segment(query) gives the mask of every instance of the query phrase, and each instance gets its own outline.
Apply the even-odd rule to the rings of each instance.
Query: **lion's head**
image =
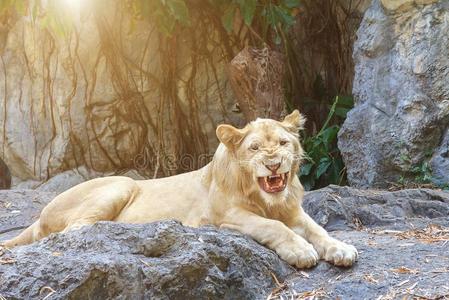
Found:
[[[289,187],[298,170],[303,151],[299,142],[298,133],[302,127],[305,120],[296,109],[282,121],[277,121],[270,119],[258,119],[248,124],[242,129],[238,129],[230,125],[219,125],[216,131],[218,138],[221,142],[215,158],[232,162],[221,166],[224,178],[222,182],[228,186],[233,182],[239,182],[234,188],[240,188],[245,195],[257,194],[269,203],[272,203],[285,198],[289,191]]]

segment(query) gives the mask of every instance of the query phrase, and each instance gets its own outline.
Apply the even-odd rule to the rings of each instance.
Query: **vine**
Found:
[[[207,162],[201,159],[204,154],[213,151],[214,145],[205,127],[214,128],[217,121],[237,121],[231,117],[229,84],[224,77],[226,65],[246,46],[276,50],[286,56],[285,101],[288,110],[299,107],[309,117],[307,137],[315,136],[322,125],[336,95],[350,94],[352,65],[350,47],[354,36],[348,35],[355,10],[360,1],[351,1],[348,9],[338,1],[282,0],[167,0],[87,1],[90,6],[77,21],[61,0],[2,0],[0,4],[0,24],[8,24],[7,31],[11,29],[13,23],[24,16],[33,24],[25,28],[46,36],[46,42],[38,52],[44,66],[41,70],[37,63],[23,47],[23,64],[27,67],[31,85],[37,85],[35,77],[44,78],[45,93],[39,101],[31,101],[30,117],[35,133],[35,166],[30,178],[45,180],[57,173],[84,165],[97,172],[124,171],[137,168],[144,177],[166,176],[200,167]],[[93,49],[89,56],[90,62],[86,62],[83,47],[86,22],[93,25],[89,34],[98,35],[99,49]],[[62,70],[68,75],[69,92],[62,97],[56,95],[55,78]],[[62,137],[70,142],[60,164],[55,143]],[[38,105],[50,115],[49,128],[39,128]],[[112,99],[97,99],[98,91],[104,85],[111,85],[114,92],[107,95]],[[74,121],[74,114],[80,114],[80,107],[85,108],[85,122],[81,125]],[[189,155],[195,163],[185,169],[180,162],[182,155]],[[61,101],[67,104],[67,115],[59,115]],[[209,98],[215,95],[221,120],[217,120],[217,110]],[[337,108],[331,126],[341,123]],[[41,131],[46,131],[44,145],[36,136]],[[3,117],[3,142],[8,139]],[[108,73],[109,82],[104,82],[104,72]],[[316,61],[323,61],[323,66],[315,67]],[[5,70],[4,85],[10,75]],[[0,26],[0,57],[1,53],[1,30]],[[126,140],[128,149],[122,148]],[[37,95],[24,95],[33,98]]]

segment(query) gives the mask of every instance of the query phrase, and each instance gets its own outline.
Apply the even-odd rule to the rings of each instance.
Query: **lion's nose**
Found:
[[[270,171],[274,172],[279,169],[279,168],[281,164],[279,163],[271,165],[265,165],[267,169],[268,168]]]

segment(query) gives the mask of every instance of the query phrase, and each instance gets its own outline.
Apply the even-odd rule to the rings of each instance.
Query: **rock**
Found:
[[[283,80],[285,76],[285,59],[281,52],[273,51],[266,47],[260,49],[251,47],[246,47],[233,58],[229,65],[229,74],[230,82],[239,105],[240,109],[244,115],[247,122],[252,121],[259,117],[264,118],[280,119],[282,114],[285,110],[285,93]]]
[[[351,185],[357,187],[385,187],[401,179],[412,181],[429,173],[435,184],[442,185],[449,183],[449,160],[448,155],[449,121],[449,29],[447,22],[449,15],[449,1],[440,1],[422,6],[415,5],[406,11],[395,14],[388,14],[382,6],[380,0],[375,0],[366,12],[358,33],[358,38],[354,46],[355,76],[353,88],[355,107],[349,112],[338,137],[338,144],[347,168],[348,179]],[[391,2],[397,4],[411,1],[381,1],[384,5]]]
[[[0,240],[4,240],[16,236],[19,232],[33,223],[38,217],[41,211],[56,195],[56,193],[50,192],[45,192],[33,190],[6,190],[4,191],[0,191]]]
[[[173,221],[167,221],[152,224],[136,225],[103,222],[63,235],[54,235],[31,246],[25,246],[3,256],[3,260],[15,260],[15,263],[4,265],[0,267],[0,294],[5,297],[24,298],[36,298],[55,291],[51,299],[133,299],[137,298],[156,299],[261,299],[275,284],[271,273],[282,279],[293,270],[274,253],[246,237],[234,232],[222,231],[209,227],[194,229],[185,227]]]
[[[372,230],[352,231],[336,231],[332,233],[338,239],[352,243],[359,250],[359,259],[356,265],[348,269],[337,268],[325,263],[321,263],[315,268],[311,270],[305,270],[301,273],[289,276],[284,282],[284,288],[281,292],[275,293],[278,297],[283,295],[283,299],[291,299],[294,294],[300,300],[313,295],[318,299],[342,299],[349,300],[372,299],[446,299],[448,291],[449,272],[448,265],[449,255],[444,241],[428,243],[424,240],[419,240],[413,237],[415,231],[410,228],[406,231],[392,231],[383,227]],[[449,239],[449,223],[446,221],[445,238]],[[440,228],[429,226],[425,232],[432,230]],[[412,237],[401,237],[408,234]]]
[[[424,219],[432,219],[433,223],[444,224],[447,220],[449,216],[449,192],[427,189],[417,189],[401,190],[392,192],[377,190],[360,190],[348,187],[341,187],[332,185],[325,188],[306,193],[303,204],[304,209],[322,226],[329,230],[347,230],[356,228],[359,226],[386,226],[400,228],[409,222],[414,222],[419,223]]]
[[[393,299],[419,295],[434,299],[446,294],[449,277],[447,243],[449,239],[449,192],[428,189],[418,189],[390,192],[378,190],[360,190],[348,187],[329,186],[306,194],[303,207],[315,220],[330,230],[332,236],[353,244],[359,249],[359,262],[351,268],[339,268],[322,261],[313,269],[296,272],[278,258],[276,254],[247,237],[235,232],[207,227],[197,229],[181,226],[178,222],[168,221],[138,225],[103,222],[64,234],[56,234],[31,245],[19,247],[0,255],[0,295],[6,298],[43,298],[52,293],[50,299],[121,299],[125,298],[186,299],[265,299],[271,294],[271,299],[289,299],[294,295],[298,298],[314,295],[320,299],[377,299],[382,297]],[[32,218],[55,194],[29,190],[25,191],[0,191],[0,240],[5,239],[10,232],[1,234],[7,228],[32,222]],[[282,283],[278,287],[271,273]]]
[[[89,179],[94,177],[83,167],[77,169],[65,171],[54,176],[47,181],[38,185],[35,188],[40,191],[46,191],[50,192],[61,193],[68,189]]]
[[[391,11],[402,10],[413,7],[413,5],[417,4],[420,5],[425,5],[437,2],[439,0],[381,0],[382,4],[386,9]]]

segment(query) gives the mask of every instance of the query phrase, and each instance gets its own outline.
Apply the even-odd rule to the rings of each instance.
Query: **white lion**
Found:
[[[297,175],[303,151],[299,142],[298,132],[305,121],[298,111],[294,111],[281,122],[269,119],[258,119],[239,129],[226,125],[219,125],[216,131],[220,144],[211,162],[200,170],[160,179],[138,181],[125,177],[109,177],[94,179],[78,185],[60,194],[44,208],[38,220],[15,238],[4,243],[7,248],[30,243],[40,239],[54,232],[63,232],[104,220],[131,223],[146,223],[160,220],[175,219],[189,226],[197,226],[209,224],[232,229],[248,235],[260,243],[277,252],[279,256],[290,264],[300,268],[315,266],[320,258],[340,266],[351,266],[357,258],[357,250],[352,246],[332,238],[304,212],[301,206],[304,190]]]

